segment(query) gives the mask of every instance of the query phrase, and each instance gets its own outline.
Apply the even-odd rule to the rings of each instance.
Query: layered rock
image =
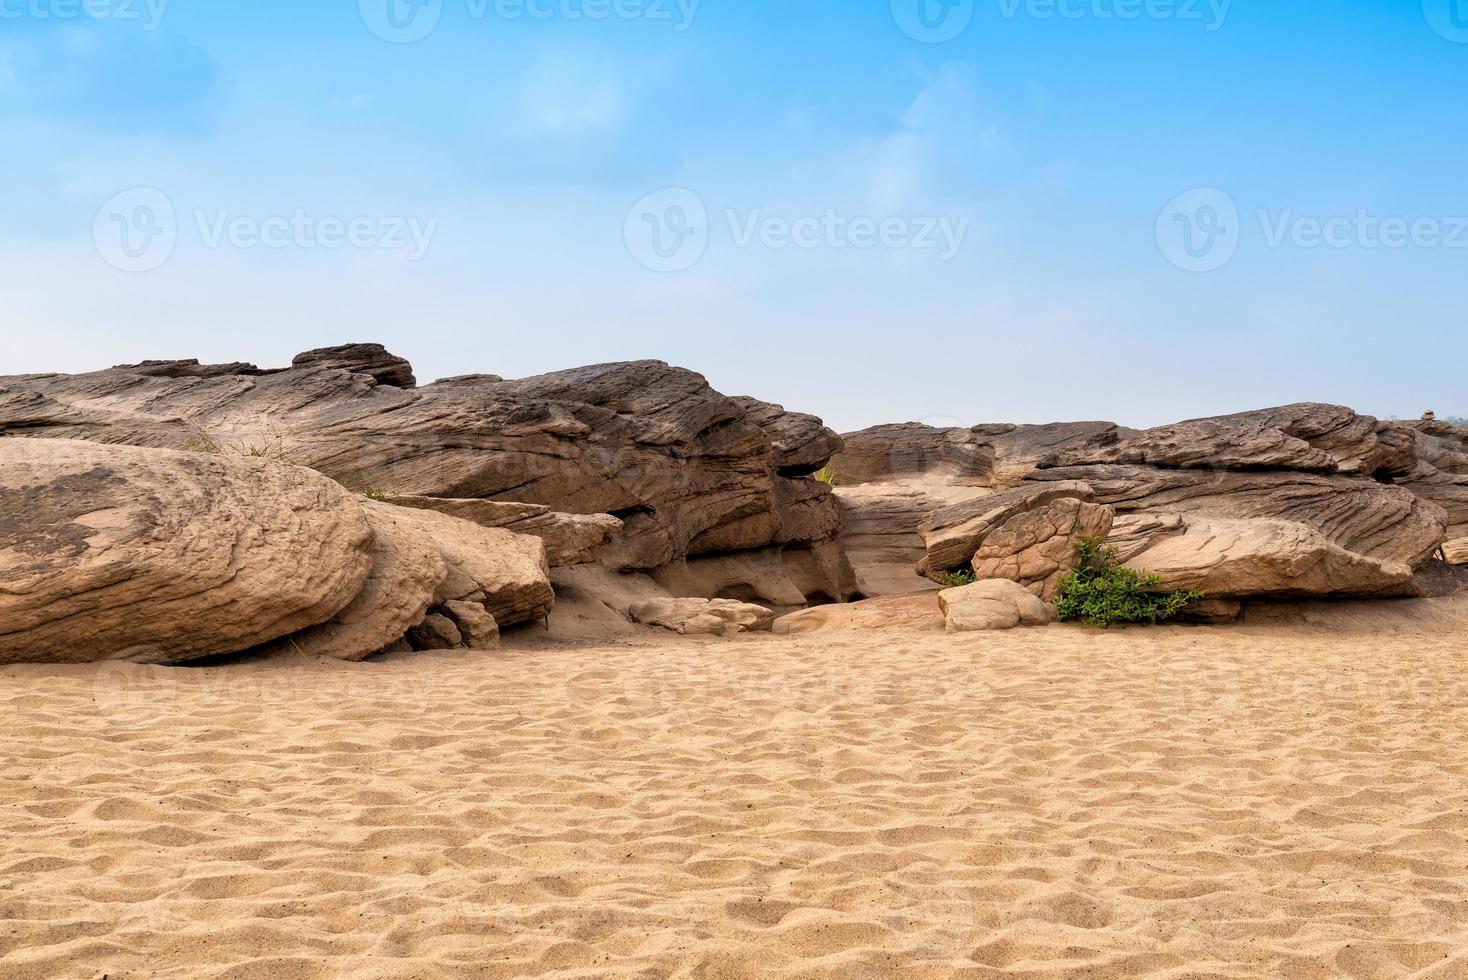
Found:
[[[379,344],[350,344],[335,347],[318,349],[297,355],[293,360],[292,371],[315,369],[339,370],[370,376],[377,384],[409,389],[418,386],[410,363],[405,359],[392,354]]]
[[[348,607],[364,588],[373,567],[373,531],[353,496],[312,471],[262,461],[61,440],[0,439],[0,663],[124,661],[166,663],[237,652],[324,623]]]
[[[925,554],[925,546],[918,528],[931,514],[948,506],[989,494],[988,490],[975,487],[953,487],[871,483],[848,487],[838,486],[835,492],[845,511],[845,530],[840,538],[854,571],[858,590],[865,596],[884,596],[933,589],[933,582],[916,571]]]
[[[433,511],[466,520],[484,527],[503,529],[540,538],[545,545],[550,567],[562,567],[595,561],[600,551],[616,537],[623,525],[622,521],[610,515],[588,515],[557,513],[542,505],[480,500],[467,500],[413,496],[392,496],[387,501],[398,506]]]
[[[821,468],[840,440],[816,420],[750,399],[733,399],[714,391],[700,375],[655,361],[598,365],[513,381],[481,374],[416,388],[407,362],[371,344],[304,353],[287,371],[172,361],[172,367],[121,367],[85,375],[0,378],[0,434],[61,437],[274,458],[309,466],[354,489],[409,496],[531,504],[574,515],[610,515],[624,522],[621,534],[597,553],[603,562],[617,569],[655,569],[681,558],[831,540],[841,531],[842,513],[829,488],[805,475]],[[573,544],[556,552],[558,561],[584,557],[590,552]],[[575,542],[600,536],[600,525],[576,528]]]
[[[431,539],[444,560],[448,572],[432,591],[432,607],[456,601],[479,602],[501,628],[546,619],[555,605],[544,544],[540,539],[497,528],[486,528],[461,519],[431,511],[402,508],[386,503],[367,501],[362,506],[376,521]]]
[[[369,508],[364,513],[374,533],[371,573],[351,604],[329,620],[291,637],[286,646],[305,654],[357,662],[396,643],[425,620],[436,600],[440,587],[449,577],[449,566],[432,532],[418,524],[395,519],[395,508]]]
[[[1367,595],[1392,593],[1406,588],[1413,579],[1413,566],[1356,553],[1331,542],[1325,535],[1299,522],[1266,518],[1243,519],[1198,515],[1175,515],[1180,519],[1176,529],[1156,534],[1128,559],[1130,565],[1160,575],[1159,591],[1204,591],[1207,595],[1239,598],[1307,596],[1342,594]]]
[[[1435,420],[1407,423],[1390,423],[1386,431],[1409,446],[1409,454],[1388,474],[1394,483],[1442,507],[1448,517],[1448,539],[1453,540],[1468,538],[1468,427]]]
[[[1086,483],[1070,481],[1047,484],[1030,483],[939,510],[924,520],[918,529],[927,553],[918,571],[940,581],[945,574],[970,565],[979,550],[989,538],[1025,516],[1059,502],[1077,517],[1081,512],[1077,504],[1091,502],[1095,495]],[[1018,521],[1006,539],[1007,543],[1022,547],[1041,527]],[[1098,514],[1086,511],[1088,522],[1098,525],[1103,522]],[[985,557],[996,560],[1005,556],[997,549]],[[1111,528],[1108,513],[1103,534]],[[1046,533],[1045,541],[1054,536]]]
[[[1307,403],[1135,431],[1102,423],[939,430],[918,426],[887,426],[844,437],[847,448],[832,467],[860,485],[842,488],[860,574],[870,561],[896,558],[913,545],[909,527],[925,542],[918,570],[934,579],[972,564],[980,575],[1014,579],[1052,592],[1078,536],[1093,536],[1105,522],[1101,512],[1082,510],[1089,503],[1117,514],[1111,540],[1134,567],[1162,566],[1167,587],[1208,589],[1215,596],[1399,595],[1436,587],[1418,581],[1445,540],[1468,536],[1468,429],[1434,421],[1387,424],[1342,407]],[[955,504],[942,498],[960,489],[978,496]],[[943,502],[915,522],[914,516],[935,499]],[[1059,526],[1086,514],[1068,535]]]
[[[1396,483],[1399,476],[1415,473],[1426,478],[1415,442],[1397,427],[1337,406],[1304,404],[1189,422],[1136,433],[1112,446],[1057,452],[1032,475],[1032,482],[1086,483],[1097,501],[1119,512],[1173,525],[1149,536],[1129,522],[1120,538],[1131,564],[1162,573],[1166,587],[1205,589],[1224,597],[1370,595],[1398,595],[1441,546],[1448,524],[1448,514],[1429,498]]]
[[[493,647],[500,627],[544,619],[555,602],[541,539],[480,526],[453,517],[367,501],[311,470],[270,460],[46,439],[0,439],[0,663],[120,660],[172,663],[237,652],[287,652],[358,661],[395,645]]]
[[[883,425],[842,436],[843,450],[831,466],[841,487],[882,483],[980,486],[995,489],[1011,486],[1029,474],[1037,464],[1059,451],[1085,447],[1103,447],[1113,444],[1131,432],[1107,421],[1034,425],[988,424],[966,428],[937,428],[915,423]]]

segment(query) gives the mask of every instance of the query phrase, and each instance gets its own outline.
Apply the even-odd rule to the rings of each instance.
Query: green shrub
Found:
[[[1075,569],[1062,581],[1056,603],[1063,621],[1078,621],[1104,629],[1116,623],[1136,623],[1153,625],[1173,618],[1188,604],[1205,596],[1201,591],[1182,591],[1165,594],[1156,592],[1162,580],[1158,575],[1122,566],[1117,548],[1105,546],[1098,540],[1086,539],[1081,542],[1079,558]]]
[[[958,588],[974,584],[978,579],[972,569],[965,567],[953,571],[946,574],[941,581],[942,590]]]
[[[833,468],[829,463],[826,466],[814,474],[814,479],[819,482],[834,488],[837,484],[837,478]]]

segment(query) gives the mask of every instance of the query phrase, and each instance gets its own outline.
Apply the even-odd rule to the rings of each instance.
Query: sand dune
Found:
[[[501,654],[414,655],[359,665],[288,659],[181,670],[132,666],[7,668],[0,672],[6,750],[0,764],[0,977],[757,977],[1468,977],[1468,704],[1463,635],[1451,616],[1347,631],[1277,625],[1100,633],[1073,628],[951,636],[896,631],[721,640],[639,637],[596,645],[525,639]]]

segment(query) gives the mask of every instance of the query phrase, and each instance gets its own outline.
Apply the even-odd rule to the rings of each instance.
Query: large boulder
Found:
[[[1071,497],[1058,499],[1018,514],[994,528],[983,538],[971,560],[973,574],[980,580],[1008,580],[1022,585],[1044,600],[1053,600],[1065,578],[1076,566],[1083,541],[1104,541],[1112,527],[1115,512],[1109,507]]]
[[[50,439],[0,439],[0,663],[124,661],[168,663],[242,651],[332,620],[360,595],[373,567],[374,532],[354,498],[335,483],[311,471],[268,461]]]
[[[1052,480],[1068,486],[1082,480],[1093,489],[1095,501],[1113,506],[1119,513],[1195,514],[1244,519],[1290,520],[1315,530],[1343,549],[1384,561],[1416,566],[1430,557],[1444,540],[1446,516],[1440,507],[1404,488],[1382,484],[1371,479],[1295,471],[1237,471],[1175,470],[1133,465],[1088,465],[1038,471],[1035,481]]]
[[[1415,476],[1418,485],[1432,482],[1442,473],[1423,464],[1420,434],[1337,406],[1303,404],[1186,422],[1137,433],[1107,447],[1069,448],[1042,462],[1031,482],[1088,483],[1097,500],[1122,514],[1117,541],[1132,564],[1162,573],[1166,587],[1206,589],[1211,595],[1228,597],[1398,595],[1442,544],[1451,519],[1442,506],[1407,483]],[[1131,519],[1140,516],[1156,526],[1147,531]]]
[[[1369,475],[1378,469],[1386,451],[1378,435],[1379,421],[1340,406],[1304,403],[1284,407],[1188,421],[1134,433],[1108,446],[1064,447],[1051,454],[1051,462],[1096,464],[1111,463],[1143,464],[1168,469],[1286,469],[1313,472]]]
[[[277,645],[277,649],[289,648],[305,654],[358,662],[395,644],[424,621],[449,575],[449,566],[436,539],[429,529],[413,521],[397,519],[397,508],[375,507],[364,511],[374,533],[371,573],[353,602],[330,620],[294,635]]]
[[[892,631],[932,632],[945,630],[945,617],[940,607],[937,590],[879,597],[844,604],[820,606],[791,613],[776,619],[771,630],[777,635],[801,635],[806,633]]]
[[[969,566],[980,548],[989,537],[1017,518],[1058,501],[1091,502],[1096,497],[1089,485],[1078,481],[1062,481],[1051,483],[1026,483],[1011,489],[946,507],[928,516],[917,528],[927,550],[918,570],[938,582],[951,571]],[[1016,525],[1017,535],[1010,540],[1019,545],[1024,532]],[[998,552],[989,557],[1002,557]]]
[[[431,511],[403,508],[381,502],[365,501],[362,506],[374,519],[431,539],[443,558],[448,572],[432,592],[431,605],[436,607],[452,601],[470,600],[479,602],[502,628],[548,618],[555,601],[544,544],[539,538],[496,528],[486,528],[464,520]]]
[[[369,376],[378,384],[407,389],[417,387],[417,382],[410,363],[405,359],[392,354],[379,344],[349,344],[340,346],[313,350],[297,355],[293,360],[292,369],[297,371],[315,369],[341,370]]]
[[[667,629],[685,635],[731,635],[747,632],[769,631],[775,619],[773,612],[758,605],[723,599],[659,598],[633,605],[629,611],[634,621]]]
[[[1138,549],[1134,530],[1123,537],[1130,553],[1128,564],[1161,576],[1160,591],[1204,591],[1208,596],[1233,598],[1395,594],[1408,586],[1414,576],[1412,565],[1369,557],[1338,546],[1321,533],[1298,522],[1266,518],[1242,519],[1200,515],[1173,515],[1179,522],[1158,531]]]
[[[498,645],[499,627],[542,620],[550,614],[555,601],[542,539],[497,528],[487,528],[452,516],[359,499],[360,505],[376,534],[371,574],[355,601],[330,621],[288,638],[267,653],[287,646],[299,652],[357,662],[396,645],[405,637],[414,649],[442,649],[462,646],[486,650]]]
[[[128,366],[77,376],[51,375],[0,378],[0,433],[71,438],[277,458],[316,469],[353,489],[431,498],[472,499],[540,505],[568,514],[612,515],[625,523],[620,535],[598,553],[601,560],[620,570],[654,569],[686,556],[830,539],[840,531],[841,512],[828,487],[803,474],[819,469],[840,440],[816,421],[749,399],[726,398],[695,373],[654,361],[597,365],[512,381],[482,374],[414,388],[406,362],[368,344],[303,354],[290,369],[266,372],[248,365],[191,366],[163,371]]]
[[[980,580],[970,585],[939,592],[938,598],[949,632],[969,632],[1007,630],[1022,626],[1041,626],[1055,622],[1060,617],[1056,607],[1040,599],[1030,590],[1016,582],[1006,579]]]

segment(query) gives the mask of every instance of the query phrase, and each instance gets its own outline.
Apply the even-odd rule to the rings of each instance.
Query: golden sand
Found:
[[[16,667],[0,670],[0,978],[139,977],[1150,977],[1458,978],[1468,976],[1468,644],[1461,629],[1261,627],[1101,632],[1066,627],[965,637],[900,632],[702,640],[652,637],[600,644],[524,639],[500,654],[414,655],[360,665],[279,659],[208,668]]]

